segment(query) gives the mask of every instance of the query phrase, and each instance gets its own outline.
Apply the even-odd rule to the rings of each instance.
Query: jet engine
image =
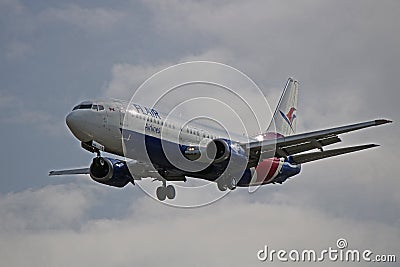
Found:
[[[245,151],[242,146],[238,143],[226,139],[218,138],[220,139],[209,140],[205,146],[196,147],[198,146],[185,146],[181,145],[181,150],[185,157],[191,160],[195,160],[199,159],[209,163],[217,164],[223,172],[229,165],[229,173],[234,174],[241,173],[247,165],[247,156]]]
[[[117,187],[123,187],[127,185],[130,181],[134,181],[125,162],[117,159],[98,157],[94,158],[90,167],[90,175],[93,180],[102,184]]]
[[[216,139],[211,141],[207,144],[206,149],[207,156],[208,158],[213,160],[213,163],[219,163],[224,161],[228,159],[229,158],[231,154],[230,143],[223,139]]]
[[[204,147],[180,145],[180,149],[185,157],[190,160],[196,160],[200,159],[202,155],[206,155],[208,159],[212,161],[212,163],[219,163],[229,159],[231,154],[231,150],[230,146],[231,144],[229,140],[219,139],[211,140]]]

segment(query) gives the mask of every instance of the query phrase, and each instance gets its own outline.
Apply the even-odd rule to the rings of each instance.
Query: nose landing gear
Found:
[[[93,140],[92,140],[88,142],[81,142],[81,147],[90,152],[98,154],[97,155],[97,157],[101,157],[101,151],[103,151],[105,150],[104,146],[98,143]]]

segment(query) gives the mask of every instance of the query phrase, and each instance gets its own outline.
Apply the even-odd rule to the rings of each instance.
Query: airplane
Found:
[[[148,107],[135,103],[129,103],[115,99],[81,102],[66,116],[66,123],[71,132],[81,143],[82,148],[97,154],[88,168],[54,171],[50,171],[49,176],[87,174],[96,182],[113,187],[122,187],[144,178],[151,178],[163,183],[156,190],[156,195],[159,200],[174,199],[176,195],[175,187],[171,184],[177,181],[187,181],[187,177],[202,179],[216,183],[220,191],[232,190],[238,187],[251,187],[277,183],[281,184],[291,177],[300,173],[302,164],[323,159],[379,146],[375,143],[327,150],[323,147],[341,142],[339,135],[365,128],[393,122],[383,118],[355,124],[303,133],[296,133],[298,88],[300,82],[289,77],[268,128],[262,133],[239,140],[241,138],[228,138],[212,128],[202,125],[186,125],[178,118],[169,117],[153,107]],[[101,156],[102,151],[126,158],[122,159]]]

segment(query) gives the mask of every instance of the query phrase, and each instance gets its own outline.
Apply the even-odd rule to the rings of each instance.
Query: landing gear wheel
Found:
[[[223,179],[219,178],[219,180],[217,182],[218,189],[221,191],[226,191],[228,187],[227,186],[225,182],[224,183]]]
[[[236,186],[237,182],[235,178],[232,178],[230,182],[227,186],[230,190],[232,190],[236,189]]]
[[[170,185],[169,184],[166,188],[166,195],[168,199],[174,199],[176,194],[174,186]]]
[[[162,186],[161,186],[156,189],[156,193],[158,200],[163,201],[166,199],[167,193],[166,187]]]

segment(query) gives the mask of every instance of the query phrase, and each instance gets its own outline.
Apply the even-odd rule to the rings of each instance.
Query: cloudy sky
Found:
[[[34,1],[0,0],[0,121],[1,125],[0,234],[0,259],[4,266],[239,266],[258,266],[266,264],[257,260],[256,253],[266,245],[273,249],[324,249],[334,245],[338,238],[346,238],[351,249],[370,249],[378,254],[396,254],[399,261],[400,228],[399,157],[398,131],[400,89],[398,84],[400,57],[400,3],[396,1],[186,1]],[[77,167],[88,165],[93,155],[83,150],[65,126],[65,116],[75,104],[84,99],[102,97],[129,98],[130,92],[152,74],[168,66],[190,60],[211,60],[231,65],[251,76],[274,105],[287,78],[293,76],[300,81],[298,128],[300,132],[378,118],[390,118],[396,123],[342,136],[345,144],[380,143],[381,147],[368,151],[304,165],[302,173],[283,185],[265,186],[252,195],[240,188],[212,205],[195,209],[183,209],[168,207],[153,200],[136,187],[128,186],[123,189],[108,188],[81,177],[50,178],[46,175],[50,169]]]

